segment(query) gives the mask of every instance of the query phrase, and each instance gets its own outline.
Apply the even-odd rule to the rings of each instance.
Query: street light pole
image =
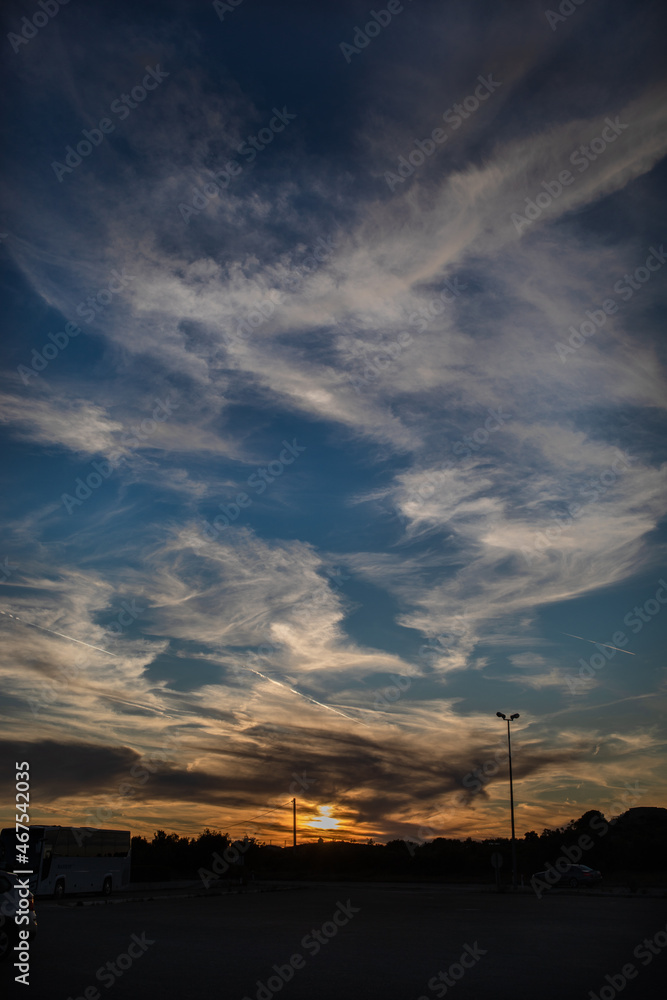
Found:
[[[510,798],[511,818],[511,843],[512,865],[512,885],[516,890],[517,884],[517,870],[516,847],[515,830],[512,768],[511,747],[510,722],[520,717],[518,712],[513,714],[508,718],[504,713],[498,712],[495,714],[507,722],[509,769]]]

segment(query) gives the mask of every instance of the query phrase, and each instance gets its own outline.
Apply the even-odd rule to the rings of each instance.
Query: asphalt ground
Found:
[[[103,905],[77,905],[77,900],[37,901],[38,939],[31,945],[29,987],[16,985],[11,963],[0,969],[1,993],[41,1000],[89,1000],[156,997],[177,1000],[271,1000],[275,995],[288,1000],[428,1000],[446,996],[461,1000],[563,1000],[571,998],[610,1000],[622,992],[624,1000],[663,1000],[667,981],[667,902],[664,898],[592,896],[584,892],[552,892],[539,900],[534,894],[500,894],[441,886],[344,884],[298,886],[270,892],[226,892],[194,897],[184,888],[152,899],[121,897]]]

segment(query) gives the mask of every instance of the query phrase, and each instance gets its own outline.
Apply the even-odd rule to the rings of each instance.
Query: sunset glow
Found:
[[[324,830],[330,830],[337,829],[340,825],[339,821],[331,816],[333,806],[320,806],[318,809],[318,816],[305,824],[309,828]]]

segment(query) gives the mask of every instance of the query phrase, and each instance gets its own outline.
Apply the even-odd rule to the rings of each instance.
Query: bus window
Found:
[[[71,828],[60,828],[57,832],[53,849],[54,856],[65,857],[77,856],[78,852],[78,848]]]
[[[41,878],[44,879],[48,878],[52,861],[52,849],[50,844],[45,844],[43,854],[41,869]]]
[[[88,835],[83,846],[81,852],[85,857],[94,858],[103,856],[104,852],[104,836],[103,831],[94,829],[88,831]]]

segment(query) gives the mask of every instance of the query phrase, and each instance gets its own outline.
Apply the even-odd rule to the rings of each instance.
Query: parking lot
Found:
[[[347,883],[195,897],[183,895],[82,905],[84,901],[66,900],[64,904],[38,900],[39,937],[32,947],[30,987],[15,993],[35,1000],[161,997],[183,1000],[213,997],[223,1000],[269,1000],[278,993],[287,1000],[340,1000],[344,998],[407,1000],[452,996],[459,1000],[561,1000],[572,997],[590,1000],[590,991],[606,1000],[622,991],[625,1000],[652,1000],[664,996],[667,956],[661,946],[667,922],[665,899],[643,897],[607,898],[579,893],[554,893],[539,900],[532,894],[498,894],[444,886],[378,885]],[[5,964],[1,980],[11,982],[14,972]]]

